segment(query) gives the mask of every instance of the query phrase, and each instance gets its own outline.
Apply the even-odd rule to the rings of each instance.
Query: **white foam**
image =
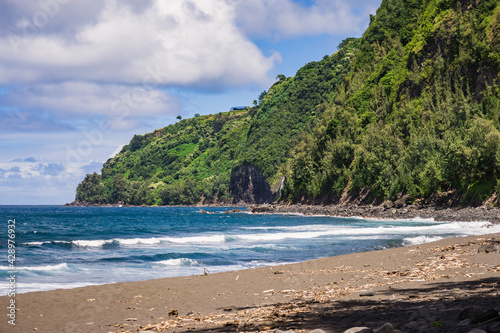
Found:
[[[141,244],[146,245],[153,245],[158,244],[162,242],[162,238],[134,238],[132,239],[116,239],[117,242],[121,245],[137,245]]]
[[[275,233],[257,234],[237,235],[236,237],[240,239],[254,241],[272,241],[288,239],[306,239],[315,238],[330,234],[330,232],[290,232],[286,233],[285,231],[281,233]]]
[[[403,243],[403,245],[407,246],[423,244],[441,240],[443,239],[443,237],[437,236],[432,237],[428,236],[418,236],[416,237],[408,238],[404,238]]]
[[[174,266],[178,267],[185,266],[196,266],[200,264],[195,260],[187,258],[180,258],[178,259],[172,259],[161,261],[155,262],[154,265],[167,266]]]
[[[15,270],[20,271],[24,270],[31,271],[50,271],[63,270],[68,268],[68,266],[65,262],[60,264],[55,265],[37,266],[19,266],[15,267]],[[13,270],[7,266],[0,266],[0,270]]]
[[[41,246],[41,245],[54,243],[61,244],[70,244],[81,247],[94,248],[99,248],[116,242],[117,243],[124,246],[143,245],[156,245],[162,243],[191,244],[219,243],[223,243],[226,239],[225,235],[207,235],[205,236],[179,237],[163,237],[139,238],[121,239],[123,238],[100,240],[85,240],[63,241],[56,241],[32,242],[24,243],[24,245],[30,245]]]
[[[28,243],[23,243],[23,245],[27,245],[40,246],[44,244],[51,243],[49,242],[26,242]]]
[[[417,217],[409,219],[409,221],[423,223],[434,223],[436,222],[434,218],[426,218]]]
[[[286,239],[311,239],[328,236],[338,236],[343,237],[355,236],[360,238],[367,237],[382,237],[393,235],[404,235],[409,239],[419,236],[423,236],[431,238],[441,236],[459,236],[478,235],[500,232],[500,224],[493,224],[489,222],[436,222],[431,219],[423,219],[417,218],[410,221],[406,220],[396,221],[387,221],[381,220],[376,223],[368,223],[366,227],[358,224],[357,226],[318,224],[291,226],[267,226],[245,227],[240,228],[251,232],[236,234],[210,234],[181,237],[159,237],[143,238],[91,240],[55,241],[53,243],[68,244],[88,248],[101,248],[105,245],[116,243],[122,246],[148,246],[166,243],[183,245],[210,244],[221,244],[240,240],[253,242],[268,241],[278,241]],[[52,243],[47,241],[45,242],[31,242],[25,244],[38,246]],[[251,231],[263,231],[254,233]]]
[[[287,231],[285,230],[289,230],[293,232],[261,233],[235,235],[240,239],[254,241],[268,241],[288,239],[310,239],[325,236],[374,236],[378,235],[382,237],[386,235],[410,235],[415,234],[430,237],[435,237],[442,234],[465,235],[477,235],[500,232],[500,225],[494,225],[489,222],[450,222],[436,223],[433,224],[416,226],[411,223],[403,225],[383,225],[372,227],[348,227],[325,225],[314,225],[287,227],[268,227],[264,229]],[[256,227],[260,229],[265,227]],[[426,221],[430,223],[430,220]]]
[[[85,247],[101,247],[106,244],[110,244],[114,241],[112,240],[76,240],[72,242],[72,243],[78,246]]]
[[[194,244],[215,243],[222,243],[226,241],[226,239],[225,235],[209,235],[205,236],[199,236],[185,237],[173,238],[175,237],[167,238],[163,238],[163,240],[171,243],[184,244],[189,244],[187,243]]]
[[[338,229],[338,226],[326,225],[300,225],[298,226],[269,226],[247,227],[242,227],[242,229],[249,230],[273,230],[294,231],[324,231],[330,229]]]

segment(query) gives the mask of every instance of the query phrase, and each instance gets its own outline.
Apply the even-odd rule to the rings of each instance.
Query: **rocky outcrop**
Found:
[[[260,204],[272,202],[274,198],[269,184],[262,173],[257,167],[244,165],[240,167],[233,169],[231,175],[230,190],[233,197],[233,203],[253,203]]]

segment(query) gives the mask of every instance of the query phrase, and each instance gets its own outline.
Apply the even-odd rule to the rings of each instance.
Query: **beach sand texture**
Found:
[[[477,306],[484,310],[493,309],[500,310],[500,252],[483,252],[485,244],[492,249],[500,247],[500,234],[447,239],[422,245],[324,258],[295,264],[205,275],[183,277],[95,286],[73,289],[21,294],[16,297],[16,326],[8,325],[6,315],[0,323],[0,332],[140,332],[144,331],[179,332],[273,332],[277,329],[299,332],[321,329],[327,332],[343,332],[351,327],[362,326],[377,329],[389,321],[396,330],[407,332],[468,332],[475,327],[481,327],[487,332],[500,332],[499,322],[494,320],[481,323],[461,322],[458,317],[459,312],[470,306]],[[5,310],[10,298],[4,295],[0,300],[1,307]]]

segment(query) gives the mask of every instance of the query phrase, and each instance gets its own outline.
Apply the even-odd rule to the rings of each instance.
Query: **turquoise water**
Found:
[[[297,262],[329,256],[423,243],[448,237],[472,235],[500,232],[500,226],[484,222],[436,222],[432,220],[370,220],[358,218],[312,217],[297,215],[257,215],[245,213],[223,214],[228,208],[203,208],[215,214],[201,214],[198,208],[145,207],[137,208],[83,208],[48,206],[0,206],[3,229],[0,233],[0,278],[6,282],[0,284],[0,295],[6,295],[8,288],[9,264],[7,260],[8,219],[16,219],[16,250],[17,288],[19,293],[109,283],[201,274],[206,267],[212,273]]]

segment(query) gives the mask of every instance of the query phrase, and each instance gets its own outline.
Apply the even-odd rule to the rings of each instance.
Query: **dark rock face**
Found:
[[[233,203],[254,203],[259,204],[273,202],[273,197],[270,185],[267,182],[261,171],[257,167],[244,165],[244,166],[234,169],[231,174],[230,190],[233,196]]]

